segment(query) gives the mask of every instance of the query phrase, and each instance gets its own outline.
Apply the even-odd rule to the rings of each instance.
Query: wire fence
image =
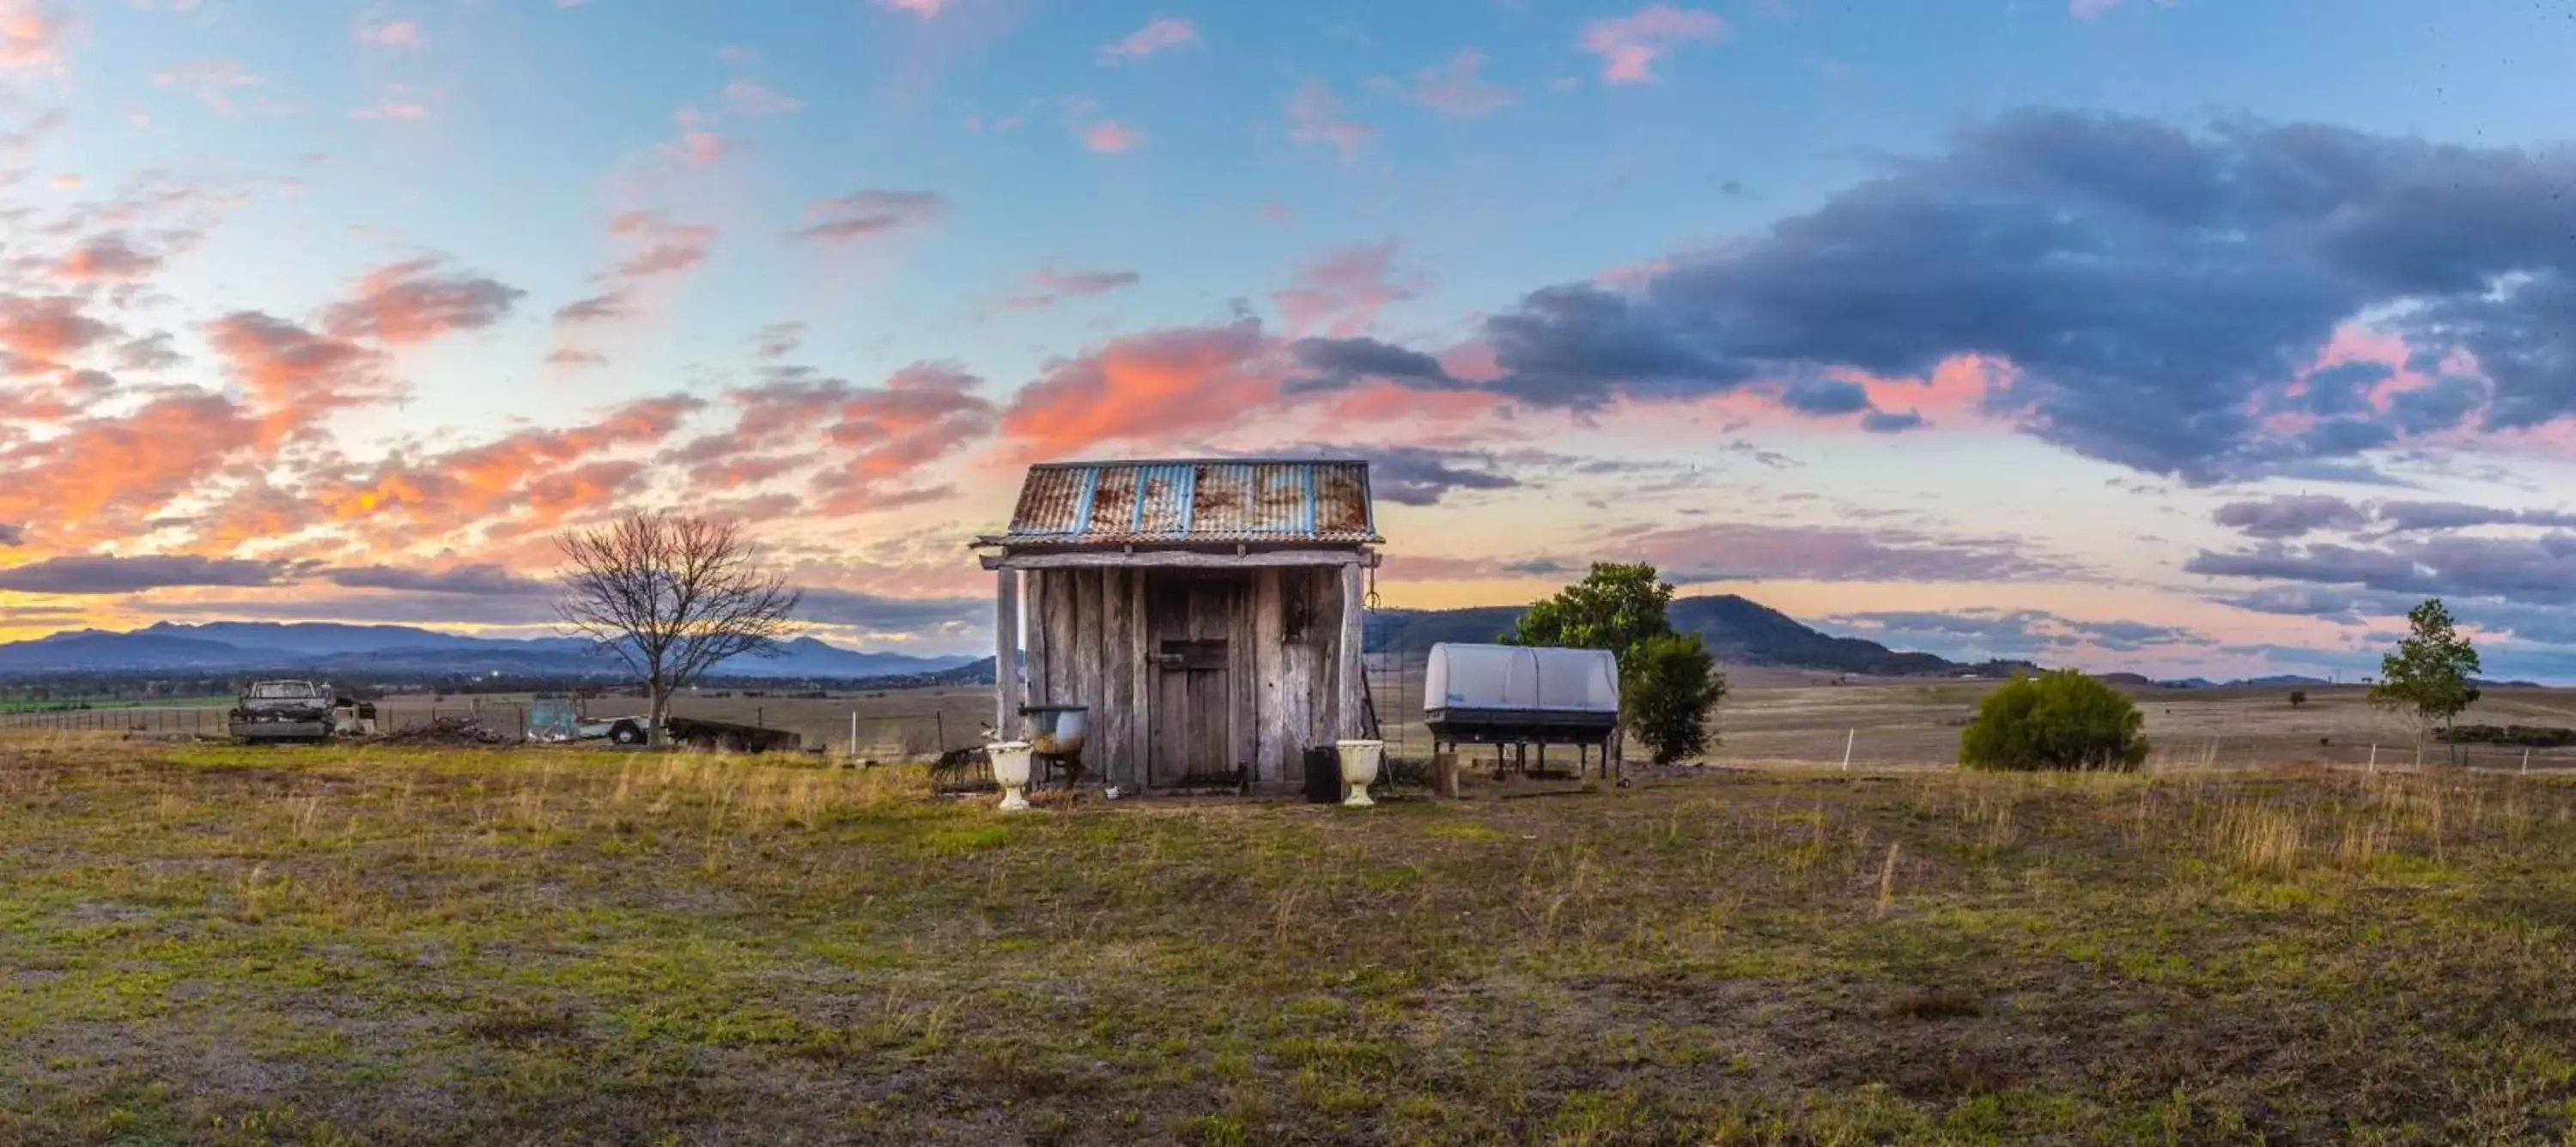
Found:
[[[158,733],[224,736],[227,731],[227,709],[206,707],[137,707],[31,710],[0,713],[0,729]]]
[[[751,705],[700,714],[685,705],[675,707],[675,716],[796,732],[804,750],[889,762],[936,759],[954,749],[983,744],[974,722],[944,711],[882,713],[803,701],[774,706]],[[103,706],[99,707],[0,712],[0,731],[25,730],[223,739],[231,737],[228,706]],[[535,706],[532,702],[490,700],[462,697],[433,701],[399,697],[375,702],[377,733],[391,735],[465,724],[496,741],[527,741]],[[609,713],[593,720],[640,714]]]

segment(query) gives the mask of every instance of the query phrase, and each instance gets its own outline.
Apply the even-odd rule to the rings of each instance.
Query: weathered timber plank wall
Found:
[[[1195,717],[1192,725],[1212,721],[1237,759],[1251,767],[1256,785],[1295,785],[1301,778],[1303,750],[1361,733],[1357,640],[1360,604],[1351,572],[1334,566],[1245,569],[1229,615],[1164,619],[1163,632],[1228,641],[1229,711]],[[1085,766],[1105,782],[1135,788],[1147,784],[1159,671],[1152,662],[1157,619],[1151,616],[1149,580],[1206,573],[1114,568],[1034,569],[1025,574],[1030,704],[1086,704],[1091,724]]]

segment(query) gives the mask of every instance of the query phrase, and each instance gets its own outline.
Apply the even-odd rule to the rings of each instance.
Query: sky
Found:
[[[1941,653],[2173,675],[2367,674],[2423,597],[2445,597],[2500,676],[2576,682],[2576,71],[2576,4],[2390,0],[1330,1],[1262,5],[1201,0],[407,0],[0,0],[0,637],[219,619],[387,621],[508,635],[546,631],[558,535],[643,509],[737,518],[802,590],[813,633],[853,647],[931,654],[989,650],[991,585],[967,543],[1006,520],[1023,467],[1047,459],[1265,453],[1373,461],[1390,608],[1528,602],[1604,560],[1651,561],[1686,594],[1736,592],[1829,630]]]

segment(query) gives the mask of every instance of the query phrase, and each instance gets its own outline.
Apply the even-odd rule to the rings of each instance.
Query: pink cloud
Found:
[[[1597,20],[1587,25],[1578,39],[1579,48],[1603,58],[1602,79],[1612,83],[1641,83],[1654,81],[1653,61],[1677,47],[1689,43],[1712,43],[1722,41],[1728,33],[1727,24],[1713,13],[1655,3],[1626,16]]]
[[[0,71],[19,72],[60,72],[66,48],[78,26],[76,13],[35,0],[0,0]]]
[[[737,116],[752,118],[790,114],[803,108],[801,101],[748,81],[738,81],[725,86],[722,96],[726,110]]]
[[[609,232],[627,242],[643,244],[642,248],[616,262],[600,279],[631,281],[674,274],[693,268],[705,260],[716,232],[711,226],[675,223],[657,212],[629,211],[611,218]],[[622,305],[625,300],[612,293],[613,305]]]
[[[2009,360],[1998,356],[1962,354],[1941,361],[1928,376],[1876,376],[1863,371],[1846,369],[1829,372],[1829,377],[1861,384],[1874,408],[1891,411],[1910,411],[1928,416],[1939,415],[1948,418],[1974,418],[1990,392],[2009,386],[2020,370]]]
[[[1066,299],[1096,297],[1133,286],[1142,279],[1135,271],[1064,270],[1042,268],[1029,275],[1028,292],[1002,299],[999,305],[1018,310],[1039,309],[1056,305]]]
[[[1278,398],[1280,387],[1266,361],[1273,348],[1256,321],[1247,319],[1227,326],[1162,330],[1117,338],[1095,353],[1052,363],[1042,377],[1022,389],[1002,417],[1001,429],[1031,456],[1064,456],[1108,442],[1164,441],[1234,423]]]
[[[580,512],[611,507],[646,486],[643,463],[601,457],[611,451],[658,444],[706,404],[702,398],[675,395],[636,401],[610,411],[595,422],[562,429],[526,429],[489,442],[437,454],[393,457],[346,473],[315,475],[313,501],[332,517],[392,544],[408,544],[474,528],[488,535],[548,528]]]
[[[2433,384],[2433,376],[2414,368],[2415,352],[2402,336],[2355,323],[2345,323],[2338,326],[2312,363],[2298,374],[2290,393],[2305,395],[2309,376],[2332,367],[2356,363],[2368,363],[2387,367],[2388,376],[2373,385],[2367,397],[2374,411],[2388,412],[2396,395]],[[2474,359],[2456,350],[2436,366],[2445,374],[2474,375],[2483,374]]]
[[[57,273],[67,279],[80,282],[130,282],[147,276],[161,266],[161,256],[136,248],[124,234],[111,232],[86,239],[65,256],[57,266]]]
[[[1333,147],[1345,163],[1353,162],[1376,132],[1370,125],[1347,118],[1345,106],[1322,81],[1310,77],[1285,101],[1291,140],[1300,143],[1323,143]]]
[[[868,189],[814,203],[805,210],[810,225],[791,233],[792,237],[830,241],[848,241],[886,235],[935,223],[944,217],[949,203],[938,193]]]
[[[1472,341],[1452,347],[1436,356],[1443,368],[1453,377],[1477,381],[1492,381],[1503,377],[1504,372],[1499,364],[1495,350],[1488,342]]]
[[[87,418],[67,425],[59,435],[44,439],[0,440],[0,521],[49,521],[58,535],[74,524],[111,534],[127,523],[91,521],[104,512],[137,519],[158,510],[209,477],[254,443],[256,428],[236,404],[219,395],[190,388],[165,393],[126,415]]]
[[[1396,268],[1399,244],[1391,242],[1350,246],[1332,251],[1300,267],[1294,285],[1271,293],[1289,336],[1352,337],[1373,328],[1379,311],[1391,303],[1414,299],[1426,285],[1423,276]]]
[[[936,17],[950,0],[877,0],[881,5],[894,10],[908,12],[924,19]]]
[[[1507,92],[1484,81],[1479,74],[1482,63],[1481,53],[1470,47],[1461,51],[1449,63],[1426,68],[1419,72],[1408,96],[1416,102],[1451,118],[1478,118],[1508,105],[1512,100]]]
[[[674,115],[679,137],[676,142],[659,145],[658,153],[693,167],[710,167],[742,151],[741,143],[716,131],[707,116],[693,108],[683,108]]]
[[[1085,148],[1096,153],[1111,154],[1125,153],[1143,142],[1142,134],[1115,120],[1102,120],[1089,125],[1082,130],[1081,137]]]
[[[15,371],[50,370],[68,357],[116,335],[116,329],[83,313],[80,300],[60,296],[46,297],[0,296],[0,345],[17,364]]]
[[[880,388],[861,388],[839,380],[783,379],[726,392],[740,413],[729,433],[710,434],[661,454],[659,463],[686,467],[693,481],[702,486],[736,490],[829,461],[811,482],[816,501],[806,508],[828,517],[915,499],[922,486],[911,477],[970,442],[990,436],[999,418],[999,406],[980,394],[981,380],[946,363],[917,363],[895,372]]]
[[[261,312],[243,310],[207,324],[208,341],[267,413],[260,423],[262,442],[273,442],[345,408],[389,401],[401,389],[376,371],[380,356],[347,339],[318,333]]]
[[[417,47],[423,42],[419,27],[409,20],[381,24],[361,25],[356,32],[356,39],[360,42],[385,47]]]
[[[177,87],[188,91],[218,114],[229,115],[234,111],[230,96],[235,89],[260,85],[260,78],[248,73],[236,62],[225,59],[204,59],[185,63],[153,73],[152,81],[156,86]]]
[[[372,337],[387,345],[424,342],[452,332],[485,329],[507,318],[524,292],[483,276],[445,272],[435,259],[419,258],[375,269],[361,279],[356,297],[331,307],[325,315],[328,332],[338,338]]]
[[[1193,21],[1173,18],[1155,18],[1137,30],[1100,49],[1100,55],[1105,64],[1143,58],[1162,52],[1194,45],[1201,41]]]

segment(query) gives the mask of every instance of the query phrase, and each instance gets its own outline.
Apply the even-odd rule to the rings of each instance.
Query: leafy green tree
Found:
[[[1716,671],[1714,657],[1697,635],[1676,635],[1667,613],[1675,587],[1661,581],[1656,568],[1649,564],[1595,563],[1585,579],[1532,606],[1499,642],[1510,645],[1611,650],[1620,665],[1623,726],[1639,735],[1660,764],[1704,753],[1712,741],[1705,720],[1725,691],[1724,677]],[[1681,727],[1696,716],[1696,739],[1683,735]]]
[[[1726,692],[1726,683],[1700,633],[1653,636],[1634,645],[1622,663],[1622,693],[1629,711],[1626,721],[1657,765],[1703,756],[1713,742],[1707,721]]]
[[[1667,612],[1674,588],[1660,580],[1655,567],[1645,564],[1595,563],[1585,579],[1532,606],[1517,622],[1513,631],[1499,638],[1502,644],[1608,650],[1619,656],[1624,664],[1630,652],[1647,639],[1673,634]]]
[[[2069,669],[2046,672],[2036,677],[2018,676],[1985,697],[1974,720],[1962,731],[1959,761],[1965,767],[2008,771],[2089,770],[2133,771],[2144,763],[2150,746],[2142,733],[2143,718],[2128,696],[2078,671]]]
[[[2452,615],[2439,598],[2425,600],[2407,614],[2411,632],[2395,651],[2383,657],[2380,678],[2368,694],[2373,705],[2410,716],[2417,728],[2419,761],[2423,739],[2437,726],[2447,733],[2458,715],[2481,697],[2481,690],[2472,682],[2482,667],[2473,642],[2458,633]],[[2455,742],[2450,749],[2455,764],[2459,757]]]
[[[2289,695],[2289,703],[2293,708],[2302,707],[2309,701],[2309,695],[2303,690],[2294,690]]]

